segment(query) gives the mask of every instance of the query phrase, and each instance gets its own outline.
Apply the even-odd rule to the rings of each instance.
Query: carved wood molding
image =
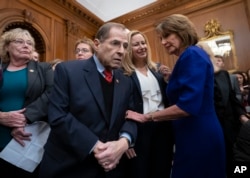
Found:
[[[125,25],[128,24],[136,22],[142,19],[145,19],[150,16],[155,15],[169,11],[175,9],[183,9],[182,13],[183,11],[188,9],[192,11],[209,6],[220,3],[226,1],[230,1],[228,0],[158,0],[156,2],[139,9],[132,12],[119,17],[112,20],[113,21],[125,24]],[[97,17],[92,13],[85,8],[81,6],[74,0],[52,0],[56,3],[61,6],[65,8],[76,15],[82,17],[86,20],[93,24],[97,27],[99,27],[105,22],[103,22]]]
[[[68,19],[66,21],[65,19],[66,30],[66,34],[68,35],[72,35],[76,37],[77,38],[85,36],[87,36],[92,38],[92,36],[86,35],[86,33],[81,27],[79,24]]]
[[[24,9],[22,13],[24,18],[24,21],[28,23],[33,23],[35,21],[35,17],[33,16],[32,12],[26,9]]]
[[[97,18],[93,17],[89,11],[86,13],[83,8],[82,8],[73,1],[71,0],[52,0],[55,2],[59,5],[65,8],[72,13],[78,16],[79,16],[92,24],[93,24],[98,27],[102,25],[102,24]]]
[[[67,35],[71,33],[72,34],[76,36],[78,36],[79,35],[80,27],[79,25],[69,20],[64,21],[66,22],[66,27]]]
[[[114,19],[112,21],[118,22],[126,25],[127,24],[133,23],[147,18],[148,17],[169,11],[175,9],[183,9],[183,14],[186,10],[193,11],[220,3],[226,1],[230,1],[228,0],[159,0],[155,2],[142,8]],[[69,11],[75,15],[79,17],[83,18],[92,24],[93,24],[97,27],[99,27],[105,22],[103,22],[97,17],[92,13],[85,8],[81,6],[74,0],[52,0],[56,3],[62,7],[66,8]]]
[[[221,26],[218,20],[214,19],[212,19],[207,22],[206,23],[204,29],[205,37],[202,39],[207,39],[215,36],[224,35],[228,33],[229,32],[223,32],[221,28]]]
[[[190,2],[190,0],[159,0],[158,2],[150,4],[144,8],[136,10],[136,11],[129,13],[128,14],[115,19],[114,21],[117,21],[124,24],[139,20],[139,19],[143,19],[151,15],[158,14],[166,10],[172,9],[176,7],[180,6],[188,2]]]
[[[143,20],[155,15],[164,14],[169,11],[176,13],[180,13],[184,14],[188,12],[188,13],[217,4],[229,0],[158,0],[157,2],[145,7],[146,8],[136,10],[136,11],[127,14],[122,16],[115,19],[113,20],[124,24],[128,24],[136,22],[140,20]]]

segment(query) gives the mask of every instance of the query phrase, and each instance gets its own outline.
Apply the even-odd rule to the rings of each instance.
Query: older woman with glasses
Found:
[[[85,60],[90,58],[94,53],[94,44],[92,40],[86,37],[82,38],[84,39],[80,39],[76,41],[75,48],[75,55],[76,59],[81,60]]]
[[[6,32],[0,37],[0,54],[2,61],[2,73],[3,77],[1,81],[0,96],[0,151],[2,151],[13,137],[21,146],[25,147],[25,141],[31,141],[31,133],[26,132],[24,128],[26,124],[32,123],[38,121],[47,119],[48,97],[53,84],[53,71],[50,64],[43,62],[36,62],[30,59],[35,46],[34,39],[28,31],[20,28],[16,28]],[[38,177],[36,169],[32,174],[14,166],[0,158],[0,165],[1,169],[8,173],[8,177]]]

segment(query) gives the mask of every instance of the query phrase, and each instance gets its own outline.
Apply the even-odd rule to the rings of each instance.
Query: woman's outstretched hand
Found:
[[[130,119],[135,121],[143,123],[149,121],[150,121],[150,117],[147,117],[147,115],[142,114],[129,110],[126,111],[126,115],[125,117],[126,119]]]

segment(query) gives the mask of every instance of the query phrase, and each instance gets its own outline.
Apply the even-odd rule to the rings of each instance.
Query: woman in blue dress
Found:
[[[187,17],[179,14],[174,14],[163,20],[156,28],[162,44],[170,55],[175,55],[179,57],[169,79],[166,92],[169,100],[171,102],[171,106],[163,110],[143,115],[132,111],[127,111],[126,118],[134,120],[139,122],[173,120],[173,126],[175,137],[175,144],[176,148],[174,156],[172,171],[172,178],[226,178],[225,163],[225,148],[222,129],[215,112],[213,97],[214,85],[214,80],[213,67],[209,57],[204,50],[194,45],[198,42],[198,37],[193,24]]]

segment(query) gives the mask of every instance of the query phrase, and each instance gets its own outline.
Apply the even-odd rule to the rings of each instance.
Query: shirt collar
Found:
[[[94,61],[95,63],[98,71],[101,75],[105,76],[103,73],[105,69],[105,68],[100,62],[96,55],[95,54],[93,55]],[[112,69],[112,73],[113,75],[113,71]]]
[[[94,54],[93,56],[95,64],[96,64],[97,69],[99,73],[103,74],[103,72],[105,69],[105,68],[100,62],[96,55]]]

